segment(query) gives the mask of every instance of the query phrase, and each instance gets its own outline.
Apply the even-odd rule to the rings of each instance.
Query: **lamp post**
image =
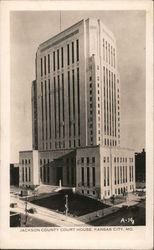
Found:
[[[68,195],[65,195],[66,200],[65,205],[65,214],[67,218],[68,212]]]
[[[25,207],[25,227],[27,223],[27,216],[28,218],[27,209],[27,198],[26,196]]]

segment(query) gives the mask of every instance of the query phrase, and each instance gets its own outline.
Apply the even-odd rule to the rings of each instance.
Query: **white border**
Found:
[[[4,249],[15,248],[19,249],[24,248],[36,248],[40,249],[53,248],[65,248],[78,249],[82,248],[95,249],[152,249],[153,241],[153,166],[153,111],[153,25],[153,5],[152,1],[141,0],[139,1],[83,1],[9,1],[5,0],[0,2],[1,6],[0,12],[1,34],[0,48],[1,52],[1,104],[1,171],[0,176],[1,180],[0,185],[0,228],[0,247]],[[146,227],[135,227],[132,232],[121,232],[117,231],[111,232],[100,232],[64,233],[29,233],[19,233],[19,229],[9,229],[9,181],[10,147],[10,61],[10,22],[9,15],[11,10],[34,10],[38,11],[49,10],[102,10],[146,10],[146,148],[147,184],[147,202]]]

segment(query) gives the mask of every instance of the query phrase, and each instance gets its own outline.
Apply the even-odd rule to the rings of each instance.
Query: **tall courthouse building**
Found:
[[[36,55],[36,80],[32,82],[32,115],[33,151],[23,151],[19,153],[20,161],[20,186],[33,186],[43,183],[53,185],[58,185],[60,179],[63,185],[76,187],[76,191],[82,194],[101,198],[107,198],[113,195],[119,195],[125,192],[132,192],[135,188],[135,175],[134,152],[128,149],[120,148],[120,80],[117,68],[117,58],[116,41],[111,31],[98,19],[89,19],[79,22],[39,45]]]

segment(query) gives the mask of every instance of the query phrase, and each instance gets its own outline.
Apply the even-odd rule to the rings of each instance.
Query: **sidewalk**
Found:
[[[102,218],[113,213],[115,213],[120,210],[123,206],[129,206],[127,207],[133,206],[139,203],[141,199],[142,198],[137,196],[137,195],[130,193],[128,196],[126,201],[115,205],[112,204],[111,206],[111,202],[109,203],[108,202],[108,206],[110,203],[110,206],[107,208],[96,211],[79,217],[79,221],[80,220],[84,222],[87,223],[91,221],[95,220],[99,218]],[[107,205],[107,202],[106,203]]]
[[[118,207],[121,208],[123,206],[129,206],[127,207],[132,206],[133,206],[139,203],[142,197],[138,197],[138,196],[132,193],[129,193],[127,198],[125,202],[115,205],[114,207]]]

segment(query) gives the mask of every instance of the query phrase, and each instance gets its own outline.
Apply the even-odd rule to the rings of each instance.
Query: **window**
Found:
[[[61,137],[61,120],[60,122],[61,114],[61,104],[60,91],[61,93],[60,88],[60,77],[58,74],[58,112],[59,116],[58,114],[59,120],[59,137]]]
[[[49,184],[49,167],[47,167],[47,181]]]
[[[81,170],[82,182],[82,186],[84,186],[84,168],[82,166]]]
[[[89,188],[89,181],[90,177],[89,179],[90,176],[89,167],[87,167],[87,185]]]
[[[24,166],[22,169],[22,180],[24,183]]]
[[[46,76],[46,56],[44,56],[44,73]]]
[[[63,55],[63,46],[61,49],[61,66],[63,69],[64,64]]]
[[[68,110],[69,124],[69,138],[71,135],[71,102],[70,95],[71,97],[70,90],[70,73],[68,70]]]
[[[87,157],[87,165],[89,165],[89,157]]]
[[[74,62],[74,42],[72,42],[72,65]]]
[[[79,68],[77,68],[77,97],[78,105],[77,103],[78,109],[78,135],[80,135],[80,88],[79,73]]]
[[[109,187],[109,166],[107,169],[107,184]]]
[[[65,136],[65,111],[64,113],[65,109],[64,96],[64,74],[62,74],[62,111],[63,115],[62,113],[63,119],[63,139]]]
[[[28,178],[27,173],[27,167],[25,168],[26,172],[26,183],[27,181],[27,176]]]
[[[69,56],[70,58],[69,51],[69,44],[67,44],[67,65],[70,65],[70,61]]]
[[[53,71],[55,71],[55,50],[53,53]]]
[[[42,57],[41,60],[41,76],[43,76],[43,66]]]
[[[25,164],[27,164],[27,158],[25,161]]]
[[[119,165],[118,167],[118,185],[119,183]]]
[[[75,87],[74,74],[74,70],[72,70],[72,90],[73,94],[72,92],[73,100],[73,117],[74,123],[75,121]],[[74,127],[74,137],[75,135],[75,131],[76,133],[75,129],[75,122],[73,127]]]
[[[95,164],[95,157],[92,157],[92,163]]]
[[[79,40],[76,40],[76,49],[77,61],[79,61]]]
[[[59,48],[57,51],[57,67],[59,70]]]
[[[57,130],[56,132],[57,128],[57,122],[56,121],[57,117],[56,104],[57,100],[56,93],[56,80],[54,76],[54,113],[55,127],[55,140],[57,137]]]
[[[22,164],[24,164],[24,160],[22,160]]]
[[[116,167],[114,167],[114,180],[115,186],[117,182],[116,179]]]
[[[93,176],[92,175],[93,181],[93,187],[95,187],[95,168],[93,166],[92,170],[92,174]]]
[[[106,186],[106,168],[104,166],[104,186]]]
[[[50,73],[50,55],[48,53],[48,73]]]

